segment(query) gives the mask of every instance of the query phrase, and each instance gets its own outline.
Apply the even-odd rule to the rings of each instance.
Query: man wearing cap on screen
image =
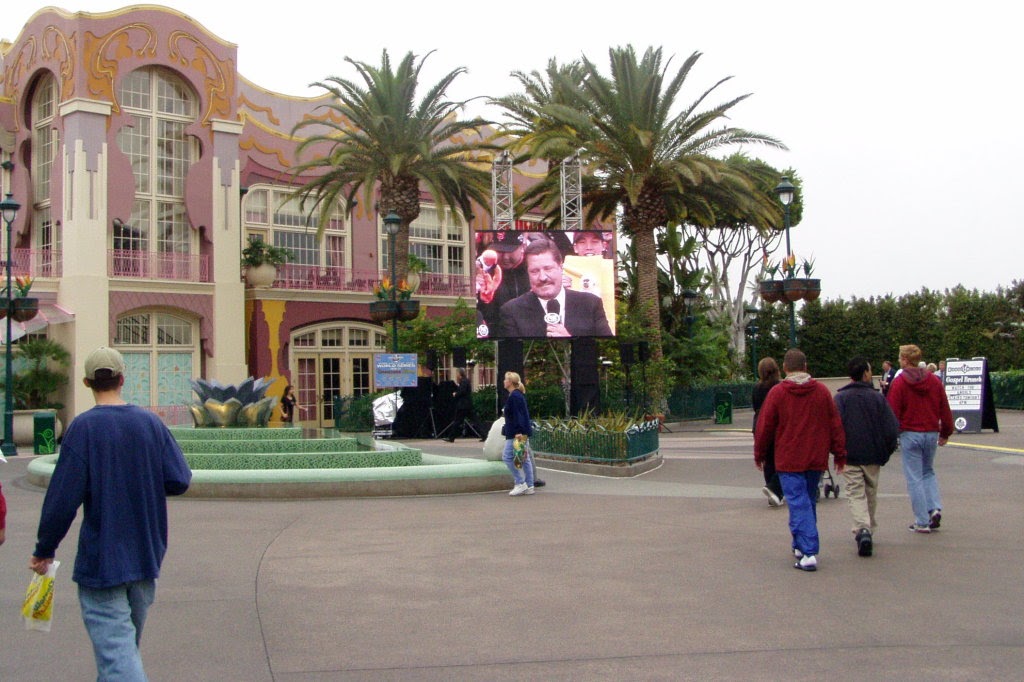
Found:
[[[511,338],[565,337],[592,336],[612,336],[612,332],[604,311],[602,298],[593,294],[565,289],[562,284],[563,272],[563,255],[553,242],[541,240],[530,243],[524,250],[524,261],[530,284],[530,291],[501,306],[502,337]]]
[[[183,494],[189,487],[192,474],[174,438],[156,415],[122,400],[125,365],[120,352],[101,346],[86,357],[84,384],[92,390],[96,406],[76,417],[66,430],[41,512],[35,549],[29,568],[44,575],[80,507],[85,505],[73,575],[78,588],[82,617],[93,647],[100,680],[146,680],[138,647],[149,606],[154,602],[156,581],[167,546],[168,530],[166,496]]]

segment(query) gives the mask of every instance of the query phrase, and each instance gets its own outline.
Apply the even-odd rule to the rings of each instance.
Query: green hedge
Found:
[[[990,374],[993,397],[996,407],[1006,409],[1024,409],[1024,369],[1002,372],[994,372]]]

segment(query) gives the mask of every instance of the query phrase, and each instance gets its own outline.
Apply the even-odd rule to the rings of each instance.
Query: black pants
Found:
[[[775,468],[774,447],[770,447],[763,462],[763,471],[765,484],[774,494],[780,498],[784,497],[780,480]]]

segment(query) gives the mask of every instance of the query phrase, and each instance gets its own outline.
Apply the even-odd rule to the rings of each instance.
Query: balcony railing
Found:
[[[130,250],[108,250],[108,272],[111,277],[183,281],[188,282],[210,282],[209,256],[192,254],[159,253]]]
[[[336,267],[326,267],[288,263],[278,267],[277,276],[273,286],[279,289],[325,291],[370,292],[385,277],[390,277],[389,271],[365,270],[353,270]],[[417,295],[442,295],[451,296],[468,295],[470,291],[470,281],[466,275],[442,275],[430,273],[423,273]]]
[[[50,249],[39,250],[20,249],[12,250],[13,260],[12,274],[16,276],[29,275],[33,277],[52,277],[57,278],[62,276],[62,251]],[[6,262],[5,255],[2,259],[5,266]]]

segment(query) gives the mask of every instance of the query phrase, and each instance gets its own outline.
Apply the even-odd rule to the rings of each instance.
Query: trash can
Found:
[[[714,404],[715,424],[732,424],[733,397],[731,392],[717,392],[714,396]]]
[[[55,412],[47,412],[43,411],[34,413],[33,418],[33,432],[34,454],[54,454],[56,451],[56,416]]]

